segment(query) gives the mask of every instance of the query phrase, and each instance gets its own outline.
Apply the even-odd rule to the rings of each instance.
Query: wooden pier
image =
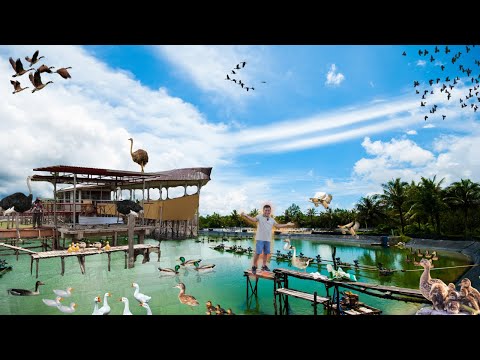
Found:
[[[74,228],[61,227],[57,230],[61,233],[61,238],[64,239],[64,248],[66,239],[76,242],[87,237],[104,236],[112,237],[114,246],[117,245],[118,234],[122,234],[127,235],[129,231],[129,225],[111,225],[109,226],[106,225],[102,226],[78,226]],[[138,236],[139,243],[143,243],[145,237],[151,234],[155,228],[155,226],[135,226],[133,230],[134,234]]]
[[[17,228],[5,229],[0,229],[0,239],[17,239],[18,235],[22,239],[27,239],[47,237],[54,237],[54,229],[50,227],[43,227],[36,229],[30,227],[28,228],[19,228],[17,233]]]

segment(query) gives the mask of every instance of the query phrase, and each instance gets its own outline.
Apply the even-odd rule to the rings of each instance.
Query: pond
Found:
[[[134,269],[124,269],[124,252],[112,253],[111,271],[107,271],[107,258],[106,254],[86,256],[86,274],[81,274],[77,259],[73,257],[65,258],[65,276],[60,276],[60,258],[40,260],[39,279],[45,283],[40,289],[40,296],[14,296],[6,294],[9,288],[33,289],[36,279],[30,272],[30,256],[22,254],[17,262],[14,256],[0,256],[13,266],[13,270],[4,274],[0,279],[0,315],[34,314],[63,315],[57,308],[44,305],[42,299],[55,299],[54,289],[74,288],[72,296],[61,301],[66,305],[74,301],[77,305],[75,314],[91,315],[93,308],[93,298],[100,295],[103,304],[104,293],[109,292],[113,295],[108,300],[112,314],[122,315],[124,304],[118,300],[126,296],[130,301],[130,310],[135,315],[146,315],[146,310],[140,306],[133,296],[132,282],[138,283],[141,292],[152,297],[149,303],[154,315],[206,315],[205,303],[209,300],[225,309],[231,308],[235,314],[273,315],[273,281],[264,279],[258,281],[258,298],[246,299],[246,280],[243,272],[251,267],[253,256],[214,250],[210,247],[220,244],[221,238],[217,238],[216,242],[201,236],[197,239],[161,241],[161,262],[157,262],[157,253],[150,254],[150,261],[142,265],[142,256],[138,257]],[[352,263],[355,259],[362,265],[376,266],[379,261],[387,268],[400,269],[422,269],[407,261],[407,256],[411,257],[410,250],[350,244],[331,243],[331,237],[325,236],[316,238],[292,238],[291,243],[297,248],[297,256],[301,251],[306,256],[314,257],[318,254],[324,259],[330,259],[334,247],[342,262]],[[378,271],[343,268],[356,276],[358,281],[418,289],[419,279],[422,271],[405,272],[397,271],[391,276],[379,276]],[[413,314],[423,305],[379,298],[359,293],[360,301],[381,310],[383,314]],[[190,267],[182,267],[178,275],[166,275],[159,272],[158,267],[175,267],[180,256],[190,259],[201,258],[201,264],[216,264],[212,271],[201,273]],[[438,259],[434,263],[435,267],[456,266],[470,264],[469,259],[459,253],[438,251]],[[325,287],[319,283],[290,277],[289,287],[308,292],[316,291],[321,295],[325,295]],[[311,303],[290,297],[290,314],[313,315]],[[465,272],[467,268],[432,271],[432,277],[439,278],[446,283],[453,282]],[[174,287],[179,282],[186,284],[186,293],[196,297],[201,305],[194,307],[182,304],[178,300],[179,289]],[[254,247],[251,239],[234,240],[230,239],[225,245],[240,245],[245,248]],[[289,262],[272,260],[269,267],[273,269],[279,267],[294,269]],[[318,272],[328,276],[326,266],[310,265],[306,272]],[[279,249],[284,254],[282,239],[277,238],[273,254]],[[158,244],[156,240],[146,238],[145,243]]]

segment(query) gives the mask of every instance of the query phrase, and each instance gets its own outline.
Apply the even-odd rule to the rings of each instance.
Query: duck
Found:
[[[93,247],[97,248],[99,251],[102,247],[102,243],[100,242],[95,242],[94,244],[93,242]]]
[[[108,303],[108,297],[112,296],[111,295],[111,293],[107,292],[104,295],[104,304],[100,309],[99,307],[98,312],[102,315],[109,315],[111,309]]]
[[[442,280],[438,279],[432,279],[430,275],[430,269],[434,267],[432,264],[431,260],[424,258],[414,265],[422,266],[424,270],[420,278],[419,287],[421,292],[424,297],[432,302],[432,308],[435,310],[443,311],[445,307],[445,301],[448,295],[449,288]]]
[[[285,243],[283,247],[283,249],[287,251],[291,249],[292,247],[290,241],[290,240],[291,239],[287,238],[283,240]]]
[[[79,242],[77,243],[77,247],[78,247],[80,251],[84,251],[87,245],[86,246],[86,242]]]
[[[480,293],[478,290],[471,286],[471,283],[470,279],[466,278],[465,278],[463,279],[462,279],[460,284],[461,288],[465,288],[467,290],[468,294],[472,295],[474,297],[478,304],[480,304]]]
[[[199,303],[194,296],[185,294],[185,290],[186,288],[184,283],[179,283],[174,286],[174,288],[179,288],[180,290],[178,297],[179,301],[183,304],[191,306],[195,306],[199,305]]]
[[[235,315],[231,309],[232,308],[228,308],[226,311],[225,315]]]
[[[434,261],[438,260],[439,258],[435,250],[434,252],[433,250],[431,260]]]
[[[215,311],[217,315],[222,315],[226,314],[226,313],[225,309],[221,308],[220,304],[217,304],[216,308],[215,306]]]
[[[94,309],[92,315],[103,315],[102,312],[99,311],[98,304],[101,303],[101,300],[99,296],[96,296],[94,299]]]
[[[77,304],[73,302],[69,304],[71,305],[69,306],[61,305],[61,304],[56,307],[62,312],[65,313],[71,313],[75,312],[75,308],[77,307]]]
[[[58,296],[60,296],[64,298],[69,297],[71,296],[71,292],[75,289],[73,287],[69,287],[65,290],[53,290],[54,293]]]
[[[53,307],[57,306],[59,305],[61,300],[64,298],[57,296],[55,300],[47,299],[42,299],[43,303],[48,306]]]
[[[74,252],[73,244],[70,244],[70,245],[67,250],[67,254],[68,253]]]
[[[460,311],[460,307],[459,294],[456,290],[456,288],[454,284],[449,282],[448,287],[448,292],[447,297],[445,301],[445,311],[450,314],[458,314]]]
[[[207,311],[210,312],[214,312],[215,310],[215,308],[210,300],[206,302]]]
[[[168,268],[160,268],[159,266],[158,270],[163,273],[174,275],[179,274],[180,265],[175,265],[174,269]]]
[[[74,251],[76,252],[80,251],[80,248],[77,242],[75,245]]]
[[[124,305],[123,315],[133,315],[130,310],[129,307],[129,302],[128,298],[124,297],[123,297],[118,300],[126,305]]]
[[[108,251],[112,248],[111,247],[109,244],[109,241],[106,241],[106,244],[103,248],[103,250]]]
[[[142,302],[138,305],[145,308],[146,308],[147,312],[146,316],[147,315],[153,315],[151,309],[148,304],[149,303],[144,303]]]
[[[36,281],[35,286],[35,290],[23,289],[18,289],[12,288],[7,290],[8,293],[15,296],[31,296],[38,295],[40,294],[39,290],[39,286],[41,285],[45,285],[46,284],[41,281]]]
[[[466,287],[462,287],[460,291],[460,295],[459,300],[461,305],[464,305],[469,307],[475,310],[480,310],[479,303],[471,293],[469,293]]]
[[[423,253],[421,253],[420,249],[417,249],[417,251],[416,256],[419,257],[423,257]]]
[[[151,297],[139,292],[139,285],[136,283],[132,283],[132,287],[136,287],[135,288],[134,296],[137,301],[141,303],[141,302],[145,302],[148,303],[151,299]]]
[[[430,254],[428,249],[426,249],[424,255],[425,258],[430,259],[432,258],[432,255]]]
[[[200,271],[201,270],[209,270],[214,268],[215,266],[215,264],[198,265],[200,264],[197,262],[195,262],[194,265],[195,266],[194,270]]]
[[[293,266],[306,271],[306,269],[311,261],[313,259],[309,258],[306,259],[302,258],[296,257],[296,249],[294,246],[290,247],[293,249],[293,255],[291,261],[291,262]]]
[[[179,259],[181,263],[180,264],[181,266],[192,265],[196,262],[200,262],[202,260],[200,259],[187,260],[187,262],[183,256],[178,259],[178,261]]]

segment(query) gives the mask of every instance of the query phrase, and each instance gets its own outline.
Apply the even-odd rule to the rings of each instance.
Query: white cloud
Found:
[[[370,81],[369,83],[372,88],[374,87],[374,85],[373,81]]]
[[[422,127],[426,129],[431,128],[435,128],[436,126],[430,123],[425,125]]]
[[[328,71],[325,84],[328,85],[332,85],[337,86],[341,84],[345,79],[345,76],[341,73],[335,71],[337,71],[336,66],[335,64],[332,64],[329,71]]]
[[[423,68],[426,64],[426,61],[422,60],[418,60],[416,63],[417,66],[422,66]]]
[[[417,135],[417,131],[415,130],[408,130],[407,132],[406,130],[406,134],[411,135]]]

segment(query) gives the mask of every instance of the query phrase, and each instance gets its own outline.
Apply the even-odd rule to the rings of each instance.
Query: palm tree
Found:
[[[441,211],[445,206],[443,199],[443,195],[441,185],[444,180],[444,178],[437,183],[436,180],[436,174],[432,179],[428,179],[421,176],[421,181],[419,184],[419,198],[417,202],[424,214],[429,214],[430,217],[435,225],[437,235],[440,235],[440,215]]]
[[[259,210],[255,208],[249,213],[249,216],[255,217],[256,216],[259,214]]]
[[[240,217],[236,210],[234,209],[231,214],[230,217],[232,221],[233,225],[234,226],[236,227],[240,225]]]
[[[364,220],[365,224],[365,228],[368,229],[368,222],[376,218],[381,218],[385,216],[381,208],[381,202],[378,194],[374,194],[376,195],[370,196],[362,197],[358,203],[356,204],[356,208],[358,212],[359,218]]]
[[[307,210],[306,214],[310,219],[310,224],[313,229],[313,218],[316,214],[316,212],[315,208],[310,208],[308,209]]]
[[[402,235],[404,232],[404,222],[403,207],[406,200],[406,187],[408,183],[403,181],[399,178],[394,179],[396,180],[391,180],[387,183],[382,185],[384,193],[380,196],[383,201],[389,206],[396,210],[399,213]]]
[[[462,179],[458,182],[453,182],[446,190],[447,195],[444,199],[445,201],[453,206],[461,209],[463,214],[464,220],[464,233],[465,239],[467,239],[468,221],[468,216],[469,210],[478,207],[480,200],[480,183],[475,183],[468,179]]]

